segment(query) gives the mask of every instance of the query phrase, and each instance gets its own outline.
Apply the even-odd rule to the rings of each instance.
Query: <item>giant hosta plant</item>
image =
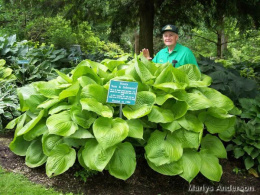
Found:
[[[210,88],[211,78],[203,74],[193,65],[187,64],[176,69],[170,64],[155,64],[146,60],[141,56],[129,62],[114,60],[106,60],[102,63],[93,62],[88,60],[82,61],[70,74],[66,75],[58,71],[59,76],[55,79],[47,82],[36,82],[18,89],[21,107],[23,114],[8,124],[6,128],[16,128],[14,138],[10,145],[10,149],[17,155],[26,156],[25,160],[28,167],[37,167],[46,163],[46,173],[50,177],[63,173],[73,165],[77,158],[82,167],[99,171],[108,170],[110,174],[120,179],[126,180],[134,173],[136,166],[136,158],[135,147],[144,147],[146,160],[152,169],[162,174],[171,176],[179,175],[189,182],[200,172],[210,180],[219,181],[222,174],[222,169],[218,159],[228,157],[220,138],[226,140],[232,136],[235,120],[233,103],[230,99],[214,89]],[[138,91],[135,105],[123,105],[122,111],[123,117],[119,117],[119,105],[106,102],[110,79],[138,82]]]

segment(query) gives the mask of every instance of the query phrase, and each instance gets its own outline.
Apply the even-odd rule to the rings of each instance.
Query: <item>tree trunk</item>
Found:
[[[138,54],[140,53],[139,40],[139,34],[138,30],[137,30],[134,35],[135,41],[135,45],[134,43],[135,47],[135,53]]]
[[[138,52],[144,48],[145,48],[149,49],[150,53],[150,56],[153,57],[153,36],[154,18],[154,0],[140,0],[139,3],[139,9],[140,21],[139,25],[140,29],[139,40],[139,48]]]

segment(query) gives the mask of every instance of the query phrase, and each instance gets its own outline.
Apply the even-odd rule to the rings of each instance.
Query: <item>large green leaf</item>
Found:
[[[152,122],[159,123],[169,123],[173,121],[174,120],[174,116],[172,112],[170,111],[172,110],[162,108],[157,106],[153,106],[152,110],[151,111],[148,115],[148,120]]]
[[[162,106],[162,108],[169,109],[170,109],[174,116],[174,119],[176,119],[180,118],[185,115],[188,109],[188,106],[186,102],[184,101],[180,101],[173,99],[168,99]]]
[[[213,107],[222,108],[228,111],[231,110],[234,106],[234,105],[231,99],[230,99],[226,96],[222,94],[216,90],[212,88],[204,87],[200,88],[197,89],[202,92],[212,103],[212,105]]]
[[[104,117],[110,117],[110,119],[113,115],[113,109],[110,107],[106,105],[104,105],[96,100],[97,99],[91,98],[84,98],[80,100],[81,106],[82,104],[82,109],[94,112]]]
[[[153,76],[151,72],[149,70],[143,63],[144,62],[139,61],[136,57],[135,62],[135,64],[134,64],[136,71],[140,78],[143,84],[144,83],[150,82],[156,77],[154,76]]]
[[[181,118],[177,120],[180,125],[184,128],[191,131],[200,132],[203,130],[204,126],[202,122],[193,114],[192,113],[188,113],[186,114]]]
[[[107,103],[106,102],[108,90],[103,87],[103,86],[96,84],[90,84],[84,87],[83,88],[81,92],[81,98],[91,98],[95,99],[99,102],[103,104]]]
[[[191,131],[188,131],[184,129],[180,129],[178,130],[173,132],[173,135],[178,138],[178,139],[181,143],[183,148],[191,148],[198,149],[200,145],[200,133],[195,132]]]
[[[134,172],[136,167],[136,157],[134,148],[131,143],[127,142],[125,142],[117,145],[117,147],[113,155],[113,156],[107,166],[109,173],[117,178],[124,180],[128,179]]]
[[[196,176],[200,171],[201,165],[201,157],[197,151],[191,150],[185,150],[184,152],[181,161],[182,159],[183,173],[179,175],[190,183]]]
[[[59,93],[63,90],[62,89],[56,88],[57,87],[53,84],[49,82],[45,82],[41,81],[41,82],[34,83],[34,85],[41,94],[48,98],[57,98],[59,97]]]
[[[118,143],[119,143],[125,139],[128,135],[129,129],[127,122],[120,118],[116,118],[114,119],[101,117],[97,119],[96,120],[93,125],[93,132],[99,144],[105,149],[115,145]]]
[[[198,81],[201,79],[201,75],[200,71],[197,67],[197,66],[190,64],[187,64],[183,65],[177,68],[180,70],[186,73],[189,79],[189,80]]]
[[[101,78],[99,78],[97,74],[89,67],[87,66],[89,66],[87,61],[82,61],[72,72],[72,77],[73,81],[75,81],[82,76],[86,76],[92,79],[97,83],[100,84],[102,83]]]
[[[171,83],[175,80],[174,79],[172,71],[173,68],[171,64],[165,64],[162,71],[160,72],[159,73],[159,74],[156,79],[154,83],[154,85],[158,85],[164,83]]]
[[[25,156],[26,154],[26,152],[28,148],[29,147],[31,142],[30,141],[26,141],[23,137],[24,136],[16,136],[9,145],[10,150],[17,155],[21,156]]]
[[[24,139],[28,141],[31,141],[37,138],[37,137],[46,133],[48,133],[48,129],[46,125],[46,120],[43,119],[41,120],[28,132],[23,135]]]
[[[164,175],[170,176],[174,176],[182,173],[183,172],[183,168],[182,165],[181,160],[177,161],[171,163],[158,166],[157,166],[153,163],[146,157],[148,164],[153,170]]]
[[[52,177],[63,173],[69,169],[71,167],[72,167],[75,162],[76,158],[76,151],[72,148],[65,144],[60,144],[56,146],[55,146],[51,152],[50,155],[47,160],[46,167],[46,173],[48,177]]]
[[[155,102],[156,98],[155,94],[151,92],[145,91],[141,91],[143,92],[138,92],[137,95],[136,104],[134,105],[128,105],[123,108],[123,113],[126,118],[130,120],[131,119],[141,118],[142,117],[150,113]]]
[[[51,151],[52,151],[55,146],[61,143],[63,143],[63,137],[59,136],[60,135],[49,134],[45,134],[44,136],[43,134],[42,141],[42,148],[45,155],[50,156]]]
[[[78,125],[71,119],[71,116],[69,111],[63,111],[63,112],[56,114],[55,114],[51,116],[47,119],[46,124],[48,128],[50,134],[54,134],[62,136],[69,136],[74,133],[78,129]]]
[[[207,150],[207,153],[214,155],[219,158],[227,158],[227,153],[225,148],[222,142],[215,136],[208,134],[206,136],[202,138],[201,146],[201,150]]]
[[[234,117],[222,119],[223,118],[217,118],[210,115],[206,112],[203,112],[199,114],[199,118],[206,126],[208,131],[213,134],[217,133],[221,133],[227,130],[231,127],[235,125],[236,118]]]
[[[22,128],[18,131],[16,132],[18,136],[22,135],[28,132],[37,125],[37,124],[42,118],[45,112],[45,110],[41,110],[39,114],[39,115],[34,118],[29,122]]]
[[[28,85],[21,88],[18,88],[17,93],[19,98],[20,104],[20,110],[23,112],[29,110],[30,110],[33,112],[35,112],[37,108],[38,105],[46,100],[46,97],[42,95],[38,92],[37,91],[32,85]]]
[[[87,111],[88,110],[82,110],[80,106],[73,106],[70,112],[72,120],[77,124],[82,127],[87,129],[92,125],[95,120],[97,116],[95,113]]]
[[[60,112],[65,110],[69,110],[71,109],[71,105],[70,105],[65,102],[60,102],[62,103],[59,103],[51,107],[50,111],[49,109],[49,114],[51,115],[56,114]]]
[[[104,169],[107,165],[115,152],[116,146],[113,146],[109,148],[105,149],[94,139],[89,139],[91,140],[87,140],[86,144],[83,151],[82,152],[82,157],[86,166],[93,170],[101,171],[105,170]]]
[[[143,139],[143,127],[142,122],[138,119],[130,119],[132,120],[128,120],[126,121],[129,127],[128,137],[139,138],[139,139]]]
[[[172,162],[177,161],[181,158],[183,151],[183,149],[181,144],[179,140],[174,136],[173,135],[166,132],[161,132],[157,130],[151,134],[151,135],[145,147],[146,155],[147,159],[157,166],[168,164]]]
[[[62,100],[60,99],[64,99],[68,97],[76,96],[78,92],[80,87],[79,82],[74,82],[71,86],[66,89],[65,89],[62,91],[61,92],[59,95],[59,99]]]
[[[209,153],[205,150],[204,150],[200,152],[201,160],[201,167],[200,171],[204,176],[210,180],[218,182],[220,181],[223,171],[222,172],[222,167],[219,163],[219,162],[218,158],[214,155]]]
[[[27,166],[31,168],[38,167],[42,165],[47,161],[47,157],[43,152],[42,148],[42,144],[41,139],[37,139],[33,141],[28,148],[26,154],[25,162]]]
[[[104,59],[101,63],[105,65],[110,71],[113,71],[116,67],[120,65],[125,64],[125,62],[123,61],[114,60],[110,59]]]

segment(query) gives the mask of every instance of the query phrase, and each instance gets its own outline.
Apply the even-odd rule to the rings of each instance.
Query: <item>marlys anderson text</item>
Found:
[[[255,190],[254,186],[238,186],[230,185],[226,186],[222,185],[214,186],[201,185],[203,186],[195,185],[189,185],[189,187],[188,191],[191,192],[202,192],[206,193],[211,192],[254,192]]]

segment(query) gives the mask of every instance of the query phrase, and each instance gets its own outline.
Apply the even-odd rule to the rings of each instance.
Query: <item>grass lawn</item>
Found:
[[[14,195],[12,194],[18,195],[22,194],[23,195],[62,195],[63,193],[56,192],[54,189],[48,189],[40,185],[30,182],[26,177],[21,174],[17,174],[10,172],[5,171],[0,165],[0,194],[3,195]],[[66,195],[72,195],[72,193],[70,193]]]

